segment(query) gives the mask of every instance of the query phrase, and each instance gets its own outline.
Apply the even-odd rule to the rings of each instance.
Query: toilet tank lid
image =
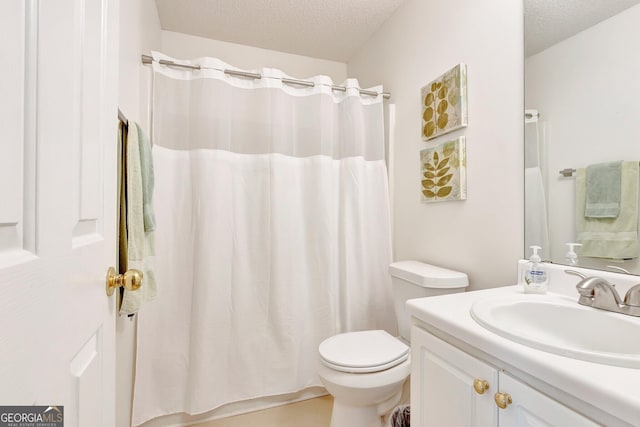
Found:
[[[466,288],[468,285],[468,278],[466,274],[417,261],[408,260],[391,263],[389,267],[389,272],[392,277],[402,279],[420,286],[431,288]]]

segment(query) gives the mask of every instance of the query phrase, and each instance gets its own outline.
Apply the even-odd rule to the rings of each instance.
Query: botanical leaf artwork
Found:
[[[458,139],[446,142],[436,147],[427,149],[421,151],[422,177],[422,193],[424,201],[462,200],[466,199],[466,172],[465,137],[459,137]]]
[[[467,126],[466,85],[466,64],[459,64],[432,82],[422,88],[421,92],[423,105],[422,132],[423,139],[428,140],[462,127]]]

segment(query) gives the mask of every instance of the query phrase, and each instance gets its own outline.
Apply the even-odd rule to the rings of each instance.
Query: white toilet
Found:
[[[401,397],[403,385],[410,373],[410,353],[408,345],[410,338],[410,320],[405,308],[405,302],[409,299],[461,292],[468,286],[468,278],[465,274],[415,261],[401,261],[389,265],[392,282],[400,338],[396,338],[382,330],[351,332],[333,336],[323,341],[319,347],[321,362],[318,373],[327,390],[334,398],[331,427],[370,427],[382,425],[382,417],[397,405]]]

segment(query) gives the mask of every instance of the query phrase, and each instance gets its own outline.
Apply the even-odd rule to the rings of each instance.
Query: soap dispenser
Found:
[[[575,247],[579,247],[583,245],[579,243],[566,243],[567,247],[568,245],[568,250],[565,256],[565,258],[567,265],[572,266],[577,266],[578,264],[578,256],[576,252],[575,251]]]
[[[545,268],[541,262],[541,259],[537,252],[542,248],[538,246],[530,246],[533,252],[526,267],[524,281],[523,285],[525,293],[531,293],[542,294],[546,293],[548,285],[548,276]]]

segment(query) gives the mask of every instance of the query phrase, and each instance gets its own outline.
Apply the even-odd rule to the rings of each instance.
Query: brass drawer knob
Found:
[[[477,394],[483,395],[485,391],[489,389],[489,383],[485,380],[475,379],[473,383],[473,386]]]
[[[134,269],[127,270],[124,274],[116,274],[115,268],[111,267],[108,270],[106,278],[106,292],[107,296],[111,296],[114,292],[116,288],[123,287],[127,290],[136,290],[140,288],[142,284],[143,274],[141,271]]]
[[[512,404],[512,400],[511,396],[507,393],[503,393],[497,392],[494,396],[495,403],[496,403],[498,407],[502,409],[506,409],[508,405]]]

